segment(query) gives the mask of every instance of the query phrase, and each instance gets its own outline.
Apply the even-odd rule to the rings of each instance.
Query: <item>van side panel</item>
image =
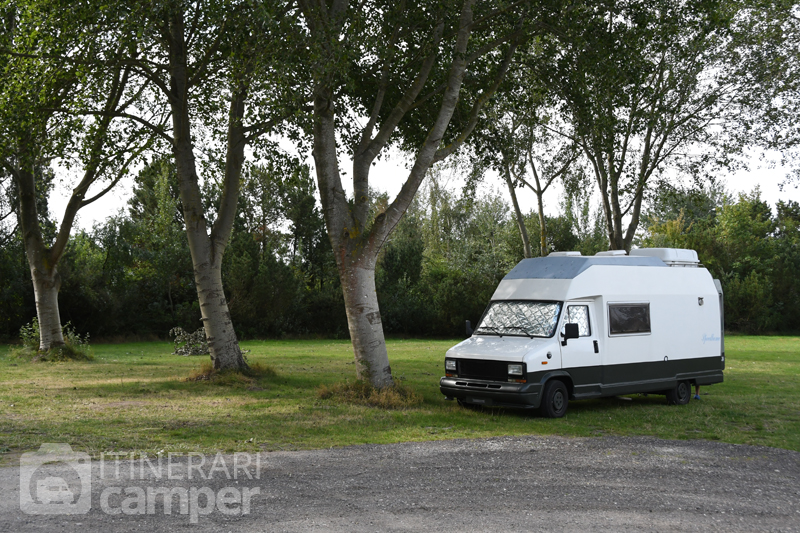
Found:
[[[630,268],[596,265],[578,275],[570,286],[566,306],[573,299],[587,298],[601,286],[603,294],[594,298],[594,314],[600,350],[598,365],[562,369],[571,376],[575,399],[645,392],[660,392],[674,387],[677,381],[686,380],[702,385],[722,382],[724,363],[721,359],[720,306],[717,288],[707,270],[698,268]],[[610,332],[609,303],[649,304],[651,333],[614,335]],[[537,381],[533,375],[529,381]]]

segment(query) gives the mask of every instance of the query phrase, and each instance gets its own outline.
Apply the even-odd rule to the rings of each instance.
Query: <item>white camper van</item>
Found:
[[[562,417],[567,410],[568,401],[636,393],[665,394],[669,403],[684,404],[691,398],[691,384],[705,385],[722,382],[725,362],[722,287],[699,262],[695,250],[652,248],[620,252],[603,252],[593,256],[583,256],[578,252],[557,252],[543,258],[524,259],[501,281],[472,336],[446,352],[445,375],[440,382],[440,391],[449,399],[456,399],[463,405],[474,405],[537,408],[547,417]]]

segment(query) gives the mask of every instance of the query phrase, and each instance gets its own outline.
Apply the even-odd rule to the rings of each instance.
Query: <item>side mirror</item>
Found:
[[[466,320],[466,332],[467,336],[472,336],[472,335],[474,331],[471,325],[471,321],[470,320]]]
[[[566,346],[569,339],[575,339],[579,338],[579,325],[576,323],[567,323],[564,327],[564,332],[562,335],[563,339],[562,346]]]

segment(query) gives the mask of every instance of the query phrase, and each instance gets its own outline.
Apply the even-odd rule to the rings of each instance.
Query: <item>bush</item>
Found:
[[[40,331],[38,318],[34,318],[31,323],[25,325],[20,328],[20,334],[21,346],[11,346],[10,356],[30,359],[34,361],[58,361],[81,360],[90,360],[94,358],[91,352],[88,333],[82,337],[75,330],[71,323],[67,322],[62,328],[62,334],[64,338],[65,344],[45,351],[39,351],[40,339]]]
[[[769,278],[752,270],[744,279],[734,275],[724,278],[725,318],[726,328],[744,332],[750,334],[761,334],[775,330],[780,317],[776,310],[776,306],[773,297],[773,289]]]
[[[174,350],[173,354],[186,356],[199,355],[209,355],[209,346],[205,335],[204,328],[200,328],[193,333],[188,333],[180,327],[175,327],[170,330],[169,334],[174,337]]]

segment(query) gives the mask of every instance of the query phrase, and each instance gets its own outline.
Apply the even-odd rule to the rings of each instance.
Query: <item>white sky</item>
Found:
[[[736,172],[724,181],[728,190],[732,195],[742,192],[750,192],[757,184],[761,189],[761,197],[774,207],[778,200],[789,200],[800,201],[800,190],[790,186],[781,191],[779,187],[787,172],[779,166],[771,169],[759,162],[757,155],[753,155],[752,170]],[[80,210],[74,228],[91,229],[94,224],[99,223],[127,208],[127,202],[131,195],[132,177],[118,184],[114,189],[101,199]],[[378,190],[388,192],[391,199],[397,194],[408,173],[402,158],[396,152],[393,157],[378,160],[370,173],[371,186]],[[70,193],[68,178],[64,176],[51,195],[50,204],[52,216],[60,221]],[[550,216],[558,213],[561,190],[555,185],[545,193],[545,212]],[[518,189],[517,194],[522,210],[526,213],[536,208],[536,196],[527,189]],[[510,199],[504,182],[498,178],[489,176],[482,187],[491,187],[502,192],[510,207]],[[341,161],[341,168],[349,173],[342,178],[345,188],[352,192],[350,166],[346,161]],[[459,187],[464,183],[451,180],[451,186]],[[309,155],[308,162],[314,164]]]

